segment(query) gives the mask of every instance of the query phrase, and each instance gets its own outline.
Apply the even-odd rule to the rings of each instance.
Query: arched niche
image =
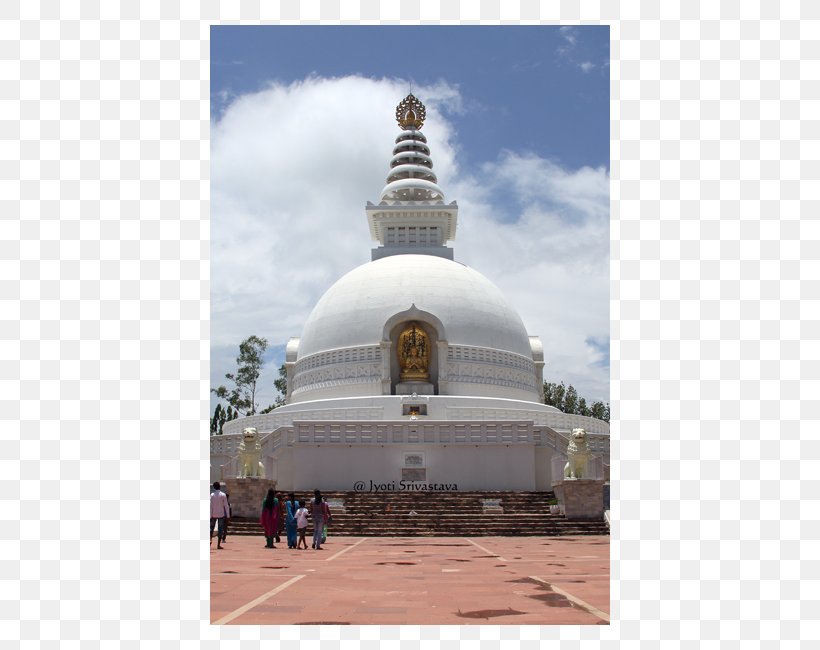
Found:
[[[446,332],[443,324],[434,314],[418,309],[413,303],[410,308],[394,315],[386,321],[383,331],[382,340],[390,342],[388,358],[388,369],[390,380],[390,394],[396,394],[396,385],[401,382],[401,369],[397,352],[399,336],[412,322],[425,334],[429,342],[429,362],[428,371],[435,394],[439,394],[439,373],[442,365],[440,361],[440,343],[446,343]]]

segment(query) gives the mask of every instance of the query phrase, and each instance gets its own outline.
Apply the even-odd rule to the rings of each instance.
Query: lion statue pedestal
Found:
[[[553,489],[559,502],[563,507],[565,518],[572,520],[603,520],[604,508],[603,480],[578,479],[576,480],[566,480],[553,483]]]
[[[567,449],[567,462],[565,466],[562,479],[554,479],[552,484],[556,497],[562,506],[567,519],[576,520],[602,520],[604,513],[604,480],[586,478],[590,454],[587,444],[585,429],[577,428],[571,432]]]
[[[233,517],[259,518],[261,511],[261,505],[267,493],[268,489],[277,487],[275,480],[256,478],[236,478],[223,481],[223,491],[229,494]]]
[[[243,430],[242,438],[237,448],[238,454],[236,458],[237,477],[228,479],[223,482],[223,490],[230,495],[230,502],[233,516],[240,517],[258,518],[261,511],[261,505],[269,489],[276,486],[276,480],[267,480],[264,464],[262,460],[261,437],[256,427],[248,427]]]

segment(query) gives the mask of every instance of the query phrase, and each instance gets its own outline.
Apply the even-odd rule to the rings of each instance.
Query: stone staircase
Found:
[[[604,521],[569,521],[562,515],[552,515],[547,502],[555,496],[552,492],[467,492],[447,493],[425,492],[377,492],[329,491],[322,494],[330,504],[333,521],[329,529],[329,536],[513,536],[609,535],[609,529]],[[263,535],[257,519],[234,517],[229,525],[228,535]],[[313,495],[297,494],[297,498],[307,499]],[[308,539],[312,534],[312,527],[308,527]]]

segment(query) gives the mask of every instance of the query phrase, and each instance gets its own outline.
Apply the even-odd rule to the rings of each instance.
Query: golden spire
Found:
[[[396,118],[399,125],[404,129],[411,129],[418,130],[422,128],[426,114],[425,106],[411,93],[399,103],[396,109]]]

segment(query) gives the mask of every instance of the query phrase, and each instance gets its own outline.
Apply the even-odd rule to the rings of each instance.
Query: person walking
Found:
[[[223,548],[221,544],[230,510],[226,494],[221,490],[221,486],[219,482],[214,482],[212,491],[210,497],[210,542],[212,545],[215,524],[218,524],[217,531],[217,549],[221,550]]]
[[[230,497],[229,493],[225,492],[226,499],[228,504],[228,515],[223,529],[221,542],[223,545],[226,541],[228,525],[232,517],[232,507],[230,501]]]
[[[298,503],[296,502],[294,493],[288,493],[288,499],[285,503],[285,524],[288,546],[289,549],[294,549],[297,545],[297,528],[296,513],[299,507]]]
[[[328,528],[332,521],[332,516],[329,505],[328,501],[324,498],[324,523],[321,542],[324,544],[326,543],[328,535]]]
[[[320,490],[314,490],[314,498],[310,503],[310,512],[313,520],[314,530],[313,544],[312,547],[317,550],[321,550],[321,546],[324,529],[324,524],[327,513],[327,504],[323,499]]]
[[[265,500],[263,501],[260,522],[263,527],[266,540],[266,548],[275,548],[274,543],[274,539],[278,531],[279,517],[279,501],[276,497],[275,490],[272,488],[268,490]]]
[[[276,543],[280,543],[280,535],[285,531],[286,510],[285,503],[284,499],[279,499],[279,514],[278,518],[277,531],[275,537]]]
[[[305,537],[308,524],[308,518],[309,512],[305,505],[304,501],[300,500],[298,509],[296,512],[296,522],[298,535],[298,539],[296,547],[298,549],[307,549],[306,541]]]

